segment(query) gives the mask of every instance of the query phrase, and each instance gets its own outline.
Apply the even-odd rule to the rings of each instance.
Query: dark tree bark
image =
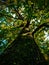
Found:
[[[25,28],[29,26],[30,22],[28,20],[26,25],[22,30],[19,35],[11,44],[7,49],[6,48],[4,52],[1,56],[0,54],[0,65],[5,65],[3,64],[7,65],[11,65],[9,64],[14,65],[41,65],[39,64],[47,65],[46,62],[45,58],[44,57],[36,43],[34,39],[35,38],[29,37],[31,36],[26,36],[24,37],[21,35],[25,29]],[[37,29],[39,29],[44,26],[46,25],[44,24],[40,25],[32,34],[33,36],[35,32],[39,30]],[[18,18],[22,20],[23,20],[23,17],[19,14],[18,10],[15,9],[15,10],[18,14]]]
[[[4,53],[2,55],[0,55],[0,65],[4,65],[4,64],[10,65],[11,63],[13,65],[15,64],[15,65],[41,65],[42,64],[42,65],[47,65],[46,61],[37,44],[36,43],[33,37],[31,37],[27,35],[27,36],[23,36],[21,35],[22,34],[22,30],[16,40],[16,38],[7,49],[5,49]],[[45,24],[40,25],[40,28],[43,27],[43,25],[45,26]],[[34,34],[35,32],[38,31],[39,27],[32,34]],[[47,25],[46,26],[47,26]],[[24,28],[23,28],[24,29]]]
[[[15,65],[13,64],[18,65],[39,65],[40,64],[47,65],[45,64],[46,62],[43,56],[38,47],[33,38],[32,38],[28,36],[24,37],[22,36],[20,36],[14,41],[13,42],[11,45],[11,46],[8,47],[0,57],[0,65],[5,65],[3,64],[11,65],[9,64]]]

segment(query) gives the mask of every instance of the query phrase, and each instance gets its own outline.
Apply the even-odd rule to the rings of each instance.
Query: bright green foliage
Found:
[[[2,53],[4,49],[8,47],[9,43],[10,45],[11,43],[19,34],[22,29],[26,24],[27,20],[31,21],[30,22],[30,24],[28,28],[30,31],[30,32],[34,31],[37,27],[46,22],[46,23],[49,22],[49,6],[48,8],[49,4],[49,0],[7,0],[7,2],[3,2],[0,0],[1,1],[0,6],[0,53]],[[35,40],[41,50],[42,53],[49,55],[49,28],[47,27],[42,27],[41,29],[34,34]],[[23,17],[23,21],[22,19],[19,15],[19,14]],[[21,24],[23,24],[23,25],[21,28]],[[17,11],[15,11],[16,8]],[[5,3],[7,4],[4,4]]]

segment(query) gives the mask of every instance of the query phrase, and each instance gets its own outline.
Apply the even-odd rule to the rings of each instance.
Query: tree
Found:
[[[18,0],[9,0],[5,1],[7,0],[3,0],[1,1],[0,2],[0,9],[1,9],[0,13],[1,21],[0,20],[1,24],[0,28],[1,30],[0,37],[1,37],[0,41],[2,41],[1,43],[3,44],[5,40],[1,40],[4,39],[6,39],[8,41],[6,46],[6,43],[5,45],[1,47],[1,51],[3,52],[0,56],[0,63],[1,65],[4,64],[2,65],[6,64],[11,65],[9,64],[15,65],[13,64],[17,65],[15,64],[20,65],[24,65],[22,64],[27,65],[41,65],[39,64],[47,65],[47,63],[46,59],[45,59],[43,54],[41,53],[41,49],[40,51],[38,44],[37,46],[37,42],[40,43],[34,39],[36,38],[35,35],[36,37],[36,33],[37,35],[39,30],[39,33],[42,29],[43,31],[45,27],[48,27],[49,29],[49,23],[47,22],[49,15],[48,16],[49,12],[47,13],[46,13],[48,10],[46,10],[45,6],[45,2],[41,0],[42,1],[37,0],[39,1],[34,0],[36,1],[28,0],[29,1],[25,0],[20,0],[22,1]],[[41,36],[43,34],[42,32]],[[39,38],[38,36],[37,39]],[[48,9],[48,7],[46,8]],[[47,4],[46,5],[47,7]]]

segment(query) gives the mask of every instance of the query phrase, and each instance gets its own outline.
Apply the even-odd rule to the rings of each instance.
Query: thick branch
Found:
[[[24,18],[15,7],[13,7],[15,11],[18,15],[18,19],[23,20],[24,20]],[[10,6],[14,4],[12,3],[8,4],[7,2],[1,2],[0,0],[0,4],[5,5],[9,7]],[[30,22],[31,21],[27,20],[27,25],[26,23],[25,29],[27,27],[28,29]],[[3,15],[13,18],[13,17],[8,15],[2,14]],[[1,14],[1,13],[0,12],[0,14]]]
[[[20,14],[18,10],[16,10],[15,6],[14,9],[15,11],[18,15],[18,19],[24,20],[24,19],[21,14]],[[10,6],[14,4],[12,3],[8,4],[7,2],[1,2],[0,0],[0,5],[4,5],[9,7]],[[12,18],[14,17],[9,16]],[[7,16],[9,17],[8,14]],[[4,13],[3,15],[5,15]],[[0,12],[0,14],[1,14],[1,13]]]
[[[22,20],[24,20],[24,16],[23,18],[22,16],[16,8],[14,7],[15,12],[18,14],[18,18]]]
[[[39,29],[40,29],[45,26],[45,27],[49,27],[49,24],[46,24],[49,23],[49,22],[47,22],[45,23],[44,23],[37,27],[32,33],[33,36]]]

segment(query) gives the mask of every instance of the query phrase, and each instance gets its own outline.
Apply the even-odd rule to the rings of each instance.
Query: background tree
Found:
[[[49,6],[48,2],[49,2],[48,0],[39,0],[41,1],[37,0],[39,1],[35,0],[0,0],[0,61],[1,65],[8,64],[8,65],[10,64],[14,65],[15,64],[20,65],[24,64],[25,65],[41,65],[39,64],[47,65],[47,64],[49,61],[49,10],[48,6]]]

